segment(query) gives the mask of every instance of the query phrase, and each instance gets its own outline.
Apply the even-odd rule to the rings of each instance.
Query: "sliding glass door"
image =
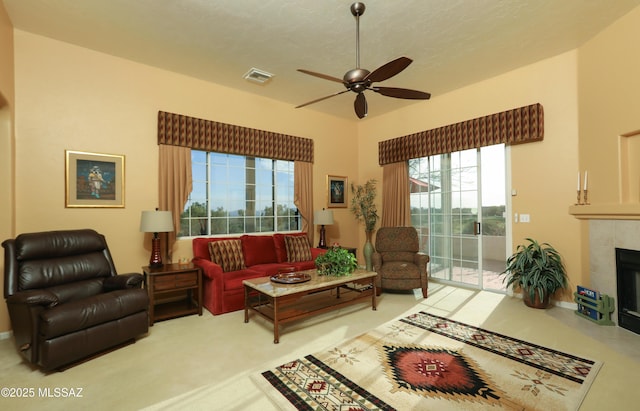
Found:
[[[430,255],[430,277],[483,289],[504,289],[497,275],[504,269],[506,254],[506,174],[504,145],[499,145],[410,160],[411,199],[412,223],[417,229],[420,235],[422,251]]]

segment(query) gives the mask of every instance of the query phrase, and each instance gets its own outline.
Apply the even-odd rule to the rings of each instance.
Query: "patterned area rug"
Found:
[[[577,410],[603,363],[554,350],[479,328],[426,313],[420,312],[397,321],[393,321],[331,349],[289,362],[251,377],[282,409],[313,410],[407,410],[411,409],[460,410],[512,409],[517,410]]]

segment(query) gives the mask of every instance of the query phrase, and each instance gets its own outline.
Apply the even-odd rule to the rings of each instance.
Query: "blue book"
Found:
[[[592,304],[592,303],[586,300],[582,300],[578,299],[578,311],[584,315],[589,317],[595,320],[601,319],[601,314],[595,309],[595,305],[597,302]],[[582,286],[577,286],[577,293],[582,296],[598,301],[600,298],[599,292]]]

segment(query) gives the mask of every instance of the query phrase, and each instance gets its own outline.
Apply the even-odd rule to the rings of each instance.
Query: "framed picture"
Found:
[[[347,208],[347,192],[348,188],[347,181],[347,177],[327,175],[327,179],[328,201],[328,208]]]
[[[76,207],[89,208],[93,207],[112,208],[124,208],[124,173],[125,159],[123,155],[115,155],[65,150],[65,180],[66,200],[65,207],[70,208]]]

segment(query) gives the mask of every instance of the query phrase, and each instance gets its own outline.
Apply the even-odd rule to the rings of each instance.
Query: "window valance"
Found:
[[[542,105],[538,103],[470,120],[383,141],[379,142],[379,164],[384,165],[432,155],[447,153],[497,144],[518,144],[544,140],[544,113]]]
[[[196,118],[167,112],[158,111],[158,144],[188,147],[192,149],[261,157],[293,161],[313,162],[313,140],[306,138],[299,137]]]

